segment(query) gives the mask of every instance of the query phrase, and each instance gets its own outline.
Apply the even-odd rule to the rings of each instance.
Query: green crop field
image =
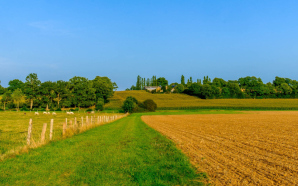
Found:
[[[34,112],[28,112],[4,111],[0,113],[0,160],[10,152],[12,153],[19,150],[26,144],[26,140],[28,131],[29,121],[31,117],[33,122],[32,135],[32,139],[35,144],[39,143],[43,124],[47,122],[47,131],[46,140],[50,139],[48,133],[50,126],[50,120],[54,118],[53,136],[53,140],[62,139],[62,127],[66,120],[67,117],[68,121],[68,125],[70,125],[70,121],[73,125],[75,116],[79,125],[81,122],[81,117],[83,117],[85,123],[87,115],[90,121],[92,115],[94,119],[93,124],[97,120],[97,116],[110,115],[116,115],[112,113],[100,113],[90,114],[82,112],[75,112],[74,115],[68,115],[64,112],[57,112],[57,115],[47,115],[40,112],[39,115],[34,115]],[[120,116],[124,114],[116,114]]]
[[[113,97],[111,98],[109,103],[105,105],[105,109],[120,109],[123,102],[128,96],[132,96],[141,101],[148,99],[154,100],[157,104],[159,110],[180,109],[202,109],[206,108],[213,109],[252,109],[289,110],[298,110],[298,99],[205,99],[201,99],[196,97],[183,94],[152,94],[145,91],[116,91]]]
[[[0,185],[203,185],[202,181],[206,179],[206,174],[201,173],[197,173],[196,168],[191,165],[189,159],[179,150],[175,146],[175,144],[159,133],[151,128],[140,119],[141,114],[134,114],[109,124],[103,125],[64,140],[52,142],[40,148],[32,149],[28,152],[0,162]],[[27,116],[16,115],[14,118],[6,119],[11,121],[11,125],[17,128],[21,125],[28,126],[19,121],[27,121]],[[48,119],[44,117],[44,122]],[[15,130],[13,127],[10,132]],[[25,126],[22,132],[25,132]]]

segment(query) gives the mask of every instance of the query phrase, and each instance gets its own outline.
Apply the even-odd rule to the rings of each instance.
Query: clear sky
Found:
[[[261,77],[265,83],[273,80],[275,76],[286,77],[298,80],[298,0],[238,0],[232,1],[224,0],[130,0],[122,1],[108,0],[104,1],[96,0],[0,0],[0,78],[3,87],[7,87],[10,80],[17,79],[24,81],[26,76],[30,73],[36,73],[42,82],[46,81],[67,80],[75,76],[82,76],[92,80],[97,76],[106,76],[118,84],[120,91],[135,84],[137,75],[148,78],[154,75],[167,78],[171,82],[179,82],[182,74],[187,78],[191,76],[195,80],[209,74],[210,78],[218,77],[227,80],[235,80],[241,77],[250,76]]]

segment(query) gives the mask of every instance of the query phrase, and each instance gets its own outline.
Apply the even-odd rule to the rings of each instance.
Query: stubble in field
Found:
[[[298,112],[294,111],[281,112],[283,111],[273,112],[246,112],[243,114],[213,115],[182,115],[160,116],[142,116],[143,121],[155,129],[173,140],[183,152],[189,156],[193,164],[198,167],[198,171],[203,171],[208,173],[213,184],[220,185],[298,185]]]

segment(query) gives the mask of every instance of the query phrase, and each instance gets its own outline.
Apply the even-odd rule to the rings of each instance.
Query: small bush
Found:
[[[137,105],[132,99],[127,98],[123,103],[122,110],[123,108],[124,112],[128,112],[131,113],[136,111]]]
[[[144,101],[143,104],[145,109],[149,111],[153,112],[157,109],[157,105],[152,99],[148,99]]]
[[[136,98],[132,96],[128,96],[126,99],[126,100],[130,100],[137,104],[140,102],[136,99]]]
[[[123,104],[122,108],[124,112],[135,113],[133,112],[138,112],[155,111],[157,109],[157,105],[156,104],[153,100],[149,99],[144,101],[145,102],[140,102],[135,98],[131,96],[130,96],[126,98],[126,99],[123,103]]]
[[[19,110],[24,111],[29,111],[29,109],[25,106],[24,106]]]
[[[62,111],[61,108],[57,108],[59,109],[56,109],[56,111]]]
[[[85,111],[89,112],[93,111],[93,109],[88,109]]]

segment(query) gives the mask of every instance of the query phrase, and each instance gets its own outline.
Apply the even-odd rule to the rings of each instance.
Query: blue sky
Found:
[[[277,76],[298,79],[298,1],[251,0],[231,1],[190,0],[186,1],[177,0],[119,1],[110,0],[106,1],[84,0],[63,1],[59,0],[2,0],[0,5],[0,78],[3,87],[7,87],[9,81],[15,79],[24,80],[29,73],[37,73],[40,80],[45,81],[67,80],[75,76],[82,76],[92,80],[97,76],[106,76],[118,84],[120,90],[128,88],[136,82],[137,75],[148,78],[152,76],[165,77],[171,82],[179,82],[182,74],[187,78],[191,75],[194,80],[201,79],[206,75],[212,78],[217,77],[227,80],[235,80],[241,77],[250,76],[261,77],[265,83],[271,81]]]

